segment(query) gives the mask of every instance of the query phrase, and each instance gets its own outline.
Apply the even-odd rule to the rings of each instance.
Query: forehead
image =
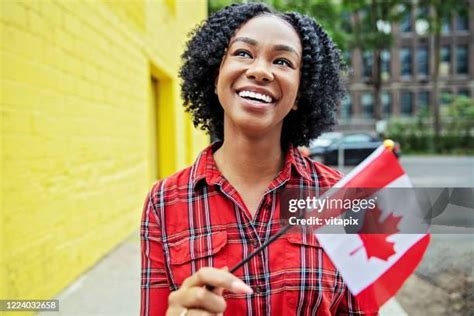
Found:
[[[274,15],[261,15],[251,19],[241,26],[235,34],[234,37],[248,37],[256,40],[260,43],[269,43],[275,45],[283,44],[284,45],[289,45],[299,52],[302,51],[300,37],[296,31],[289,23]]]

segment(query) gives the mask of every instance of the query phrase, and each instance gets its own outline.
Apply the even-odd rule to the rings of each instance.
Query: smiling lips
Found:
[[[273,100],[272,97],[261,93],[258,93],[246,90],[243,90],[239,92],[238,95],[243,98],[253,100],[260,101],[264,103],[272,103]]]

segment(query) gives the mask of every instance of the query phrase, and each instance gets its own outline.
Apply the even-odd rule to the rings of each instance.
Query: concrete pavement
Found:
[[[106,316],[110,315],[119,316],[139,315],[140,283],[140,253],[139,234],[136,230],[132,235],[119,245],[94,266],[60,294],[57,298],[59,301],[59,312],[54,314],[50,312],[42,312],[37,315],[44,316],[62,315],[67,316]]]

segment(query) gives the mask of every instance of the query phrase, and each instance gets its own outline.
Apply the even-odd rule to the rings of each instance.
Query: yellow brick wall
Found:
[[[119,1],[1,0],[0,28],[1,78],[0,123],[1,133],[0,250],[0,298],[20,299],[33,298],[51,298],[68,285],[138,227],[142,204],[155,174],[165,176],[191,163],[196,155],[208,142],[207,136],[193,129],[188,115],[182,111],[177,74],[182,50],[189,29],[206,16],[206,1],[168,0],[155,1],[135,0]],[[157,80],[157,91],[152,91],[151,76]]]

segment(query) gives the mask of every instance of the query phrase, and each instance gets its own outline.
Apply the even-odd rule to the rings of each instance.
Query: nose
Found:
[[[246,72],[247,77],[251,79],[253,79],[259,82],[269,82],[273,80],[274,78],[273,74],[269,69],[265,61],[263,61],[255,60],[249,67]]]

